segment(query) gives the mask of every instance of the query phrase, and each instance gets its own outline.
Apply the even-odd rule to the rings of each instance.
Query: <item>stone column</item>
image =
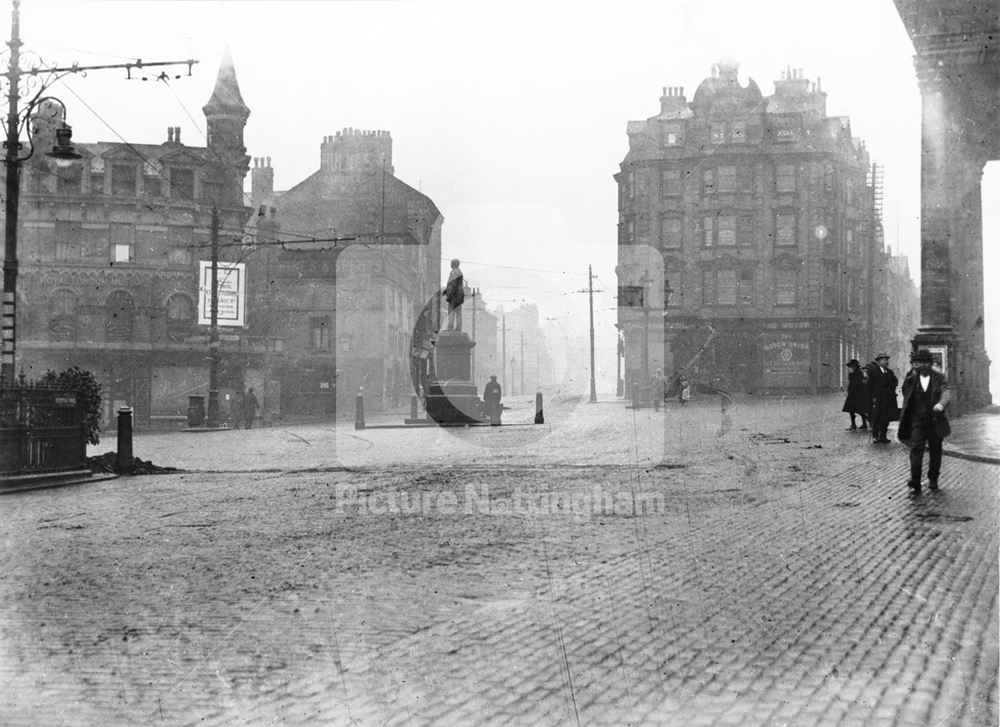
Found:
[[[982,247],[982,218],[981,181],[985,160],[983,150],[976,142],[976,119],[966,92],[955,86],[947,68],[928,63],[918,63],[922,100],[921,216],[921,316],[919,329],[913,340],[913,347],[943,347],[947,352],[947,373],[957,394],[954,413],[989,404],[988,359],[985,352]]]

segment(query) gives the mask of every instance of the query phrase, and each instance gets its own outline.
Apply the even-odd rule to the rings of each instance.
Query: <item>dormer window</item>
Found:
[[[779,117],[773,118],[773,136],[775,141],[782,142],[791,142],[796,140],[799,135],[799,119],[796,117]]]
[[[184,201],[194,201],[194,169],[174,168],[170,172],[170,198]]]
[[[57,194],[80,194],[82,190],[82,164],[75,162],[64,168],[56,168],[57,182]]]
[[[130,164],[114,164],[112,167],[112,194],[116,197],[136,197],[136,184],[137,170],[135,166]]]

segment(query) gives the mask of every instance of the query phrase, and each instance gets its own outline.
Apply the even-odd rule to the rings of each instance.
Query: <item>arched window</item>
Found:
[[[135,305],[133,297],[126,291],[119,290],[111,293],[108,297],[106,307],[106,332],[108,341],[131,341],[133,337],[133,332],[135,316]]]
[[[195,320],[195,308],[193,300],[187,295],[183,293],[175,293],[168,298],[166,303],[167,313],[167,336],[172,340],[182,340],[191,333]]]
[[[77,310],[78,298],[73,291],[63,289],[55,291],[52,296],[50,306],[49,332],[51,341],[75,341],[77,336]]]

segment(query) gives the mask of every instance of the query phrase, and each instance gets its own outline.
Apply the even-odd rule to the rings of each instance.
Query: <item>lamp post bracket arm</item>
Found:
[[[132,78],[131,73],[132,69],[141,69],[145,68],[184,65],[188,66],[188,76],[192,75],[193,65],[201,62],[194,59],[171,61],[162,61],[146,62],[139,59],[131,63],[92,65],[86,66],[75,63],[69,66],[61,67],[37,67],[26,70],[22,72],[30,75],[54,74],[69,74],[95,70],[126,69],[128,79]]]

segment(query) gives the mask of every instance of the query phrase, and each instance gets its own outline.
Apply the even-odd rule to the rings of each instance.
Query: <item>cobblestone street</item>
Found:
[[[354,430],[350,424],[136,437],[135,455],[187,471],[3,496],[0,636],[0,725],[182,724],[217,725],[996,725],[998,721],[998,465],[946,456],[939,493],[908,495],[906,450],[899,444],[873,445],[863,433],[847,432],[839,396],[741,401],[723,415],[715,398],[662,412],[553,397],[544,425],[530,426],[533,400],[517,400],[502,428]]]

